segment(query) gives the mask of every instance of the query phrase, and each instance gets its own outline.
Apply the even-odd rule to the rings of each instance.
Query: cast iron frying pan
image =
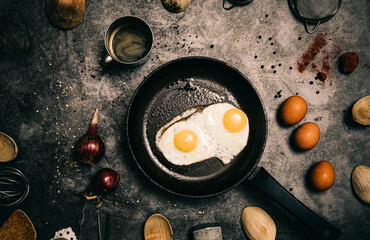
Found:
[[[247,78],[234,68],[218,60],[201,57],[191,57],[176,60],[162,66],[149,75],[138,88],[130,105],[127,126],[128,137],[132,153],[137,163],[142,170],[153,182],[171,192],[181,195],[193,197],[199,197],[212,195],[220,193],[234,186],[247,177],[252,168],[257,164],[265,146],[267,127],[266,116],[263,105],[257,92]],[[160,128],[174,117],[191,107],[227,102],[242,109],[248,116],[250,127],[250,134],[246,148],[234,159],[229,164],[224,165],[217,159],[213,158],[188,166],[177,166],[168,162],[155,146],[155,135]]]

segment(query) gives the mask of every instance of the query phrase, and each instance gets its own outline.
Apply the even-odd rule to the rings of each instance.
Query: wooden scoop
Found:
[[[171,226],[169,222],[163,215],[159,214],[155,214],[150,217],[149,217],[144,226],[144,236],[145,240],[172,240],[173,238],[173,232]]]
[[[3,240],[36,240],[37,233],[31,221],[25,213],[21,210],[16,210],[5,222],[0,229],[0,239]]]
[[[47,15],[51,23],[55,26],[62,29],[71,29],[77,27],[82,21],[84,17],[85,9],[85,0],[46,0],[46,9]]]
[[[254,206],[250,206],[243,209],[241,217],[243,228],[245,232],[250,240],[275,240],[276,234],[276,226],[272,218],[262,209],[258,207]]]
[[[7,162],[11,161],[16,157],[18,153],[18,149],[17,145],[13,139],[11,137],[4,133],[0,132],[0,162]]]
[[[362,98],[355,103],[352,109],[352,115],[354,120],[359,123],[363,125],[370,125],[370,96],[366,96]]]

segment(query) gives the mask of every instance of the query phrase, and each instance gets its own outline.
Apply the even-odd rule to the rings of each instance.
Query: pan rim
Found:
[[[252,83],[242,72],[230,64],[225,62],[218,59],[213,58],[204,56],[188,56],[175,59],[165,63],[155,69],[148,75],[145,78],[138,86],[135,91],[129,103],[127,111],[126,122],[126,135],[131,155],[140,170],[149,180],[162,189],[175,195],[190,198],[205,198],[214,196],[219,195],[228,191],[237,186],[244,181],[258,168],[258,164],[262,156],[266,146],[267,141],[268,129],[268,121],[267,117],[266,110],[261,97],[255,86]],[[153,75],[170,65],[183,61],[187,61],[188,60],[204,60],[217,63],[222,64],[230,68],[242,77],[252,88],[258,98],[262,108],[264,121],[264,125],[265,131],[261,145],[260,150],[255,160],[250,169],[245,169],[246,173],[245,175],[224,189],[219,191],[201,195],[196,195],[180,193],[167,188],[156,181],[151,177],[148,174],[142,167],[134,153],[132,144],[130,140],[129,131],[129,121],[132,113],[131,110],[137,95],[144,84],[150,80],[152,75]]]

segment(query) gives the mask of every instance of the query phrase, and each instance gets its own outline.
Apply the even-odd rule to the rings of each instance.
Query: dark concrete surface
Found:
[[[340,239],[370,239],[370,207],[356,197],[351,187],[350,175],[354,167],[360,164],[369,165],[370,153],[369,128],[351,122],[350,110],[356,100],[370,94],[369,67],[369,24],[370,2],[365,0],[343,1],[341,8],[334,18],[318,27],[313,35],[306,34],[302,23],[293,16],[285,0],[256,0],[249,5],[224,11],[221,0],[193,0],[186,12],[175,14],[167,12],[158,0],[129,0],[125,1],[87,0],[85,18],[77,28],[67,31],[54,28],[47,19],[44,1],[0,1],[0,10],[18,9],[27,20],[33,34],[33,45],[28,53],[0,57],[0,131],[11,135],[18,144],[19,154],[14,161],[0,165],[17,167],[25,173],[31,184],[30,194],[22,204],[10,208],[0,207],[0,225],[15,210],[19,208],[25,211],[34,223],[39,239],[51,239],[57,230],[71,226],[80,240],[97,239],[95,204],[82,199],[80,194],[87,186],[94,173],[102,167],[112,167],[122,174],[123,179],[116,191],[107,195],[101,208],[103,231],[111,239],[143,239],[143,227],[147,218],[154,213],[161,213],[170,220],[174,233],[174,239],[190,239],[189,229],[200,224],[217,223],[222,227],[224,239],[247,239],[242,229],[240,216],[244,207],[253,205],[261,207],[270,214],[277,226],[277,239],[316,239],[310,231],[285,210],[248,183],[243,183],[227,192],[210,198],[194,199],[175,196],[160,189],[148,180],[136,166],[130,154],[125,135],[125,122],[127,106],[136,88],[145,77],[164,62],[187,56],[205,56],[219,59],[233,65],[249,78],[259,91],[267,111],[269,128],[267,144],[260,164],[300,201],[343,231]],[[105,29],[116,19],[125,15],[136,15],[146,20],[154,30],[155,42],[151,57],[143,66],[132,69],[117,67],[101,72],[98,60],[106,54],[103,39]],[[308,112],[303,122],[315,121],[321,129],[321,138],[315,149],[304,153],[295,151],[288,142],[295,126],[287,128],[280,125],[276,118],[277,109],[284,99],[297,93],[308,101]],[[100,109],[99,133],[106,143],[106,153],[102,160],[92,167],[80,163],[73,154],[73,147],[78,137],[85,133],[95,107]],[[324,34],[327,43],[317,61],[318,71],[325,61],[331,65],[326,82],[315,79],[317,71],[310,68],[301,73],[296,63],[318,34]],[[322,160],[330,161],[336,170],[335,186],[325,192],[313,192],[306,183],[306,175],[312,164]],[[348,51],[358,52],[361,62],[353,74],[347,75],[340,73],[336,67],[337,56]]]

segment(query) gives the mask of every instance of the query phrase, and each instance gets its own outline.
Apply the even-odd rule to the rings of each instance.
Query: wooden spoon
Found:
[[[18,148],[15,142],[11,137],[4,133],[0,132],[0,162],[7,162],[11,161],[17,156],[18,152]]]
[[[365,96],[357,101],[354,105],[352,109],[352,116],[355,121],[363,125],[370,125],[370,96]]]
[[[37,233],[31,221],[27,215],[21,210],[16,210],[5,222],[0,229],[0,239],[3,240],[19,240],[23,239],[32,240],[36,240]]]
[[[144,226],[144,236],[145,240],[172,240],[173,238],[173,232],[171,226],[169,222],[163,215],[159,214],[155,214],[150,217],[149,217]]]
[[[46,9],[47,15],[51,23],[55,26],[62,29],[71,29],[77,27],[82,21],[84,17],[85,9],[85,0],[46,0]]]
[[[358,197],[362,200],[368,204],[370,204],[370,167],[363,165],[359,165],[353,170],[351,178],[353,188]]]
[[[276,226],[272,218],[262,209],[258,207],[253,206],[249,206],[244,209],[242,213],[241,217],[243,228],[249,239],[254,240],[274,240],[276,236]]]

